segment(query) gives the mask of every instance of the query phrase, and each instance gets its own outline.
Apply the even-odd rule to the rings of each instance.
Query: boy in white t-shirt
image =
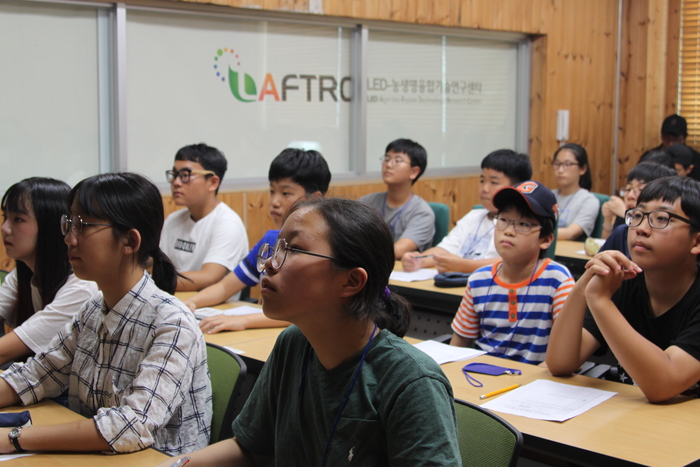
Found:
[[[493,220],[498,210],[493,206],[492,197],[500,189],[509,186],[514,186],[531,178],[532,174],[532,167],[528,156],[508,149],[501,149],[488,154],[482,161],[481,166],[482,172],[480,178],[479,195],[483,208],[473,209],[465,215],[439,244],[421,253],[415,251],[404,254],[402,260],[404,271],[411,272],[423,268],[436,267],[439,272],[472,272],[481,267],[495,262],[499,256],[494,245],[494,229]]]
[[[221,280],[246,254],[248,247],[247,233],[239,216],[229,207],[217,199],[217,193],[227,167],[227,161],[218,149],[202,144],[197,144],[183,147],[177,152],[172,170],[166,171],[167,180],[171,183],[172,196],[175,204],[188,208],[174,212],[165,221],[161,238],[160,247],[171,260],[182,277],[178,278],[177,291],[200,290]]]

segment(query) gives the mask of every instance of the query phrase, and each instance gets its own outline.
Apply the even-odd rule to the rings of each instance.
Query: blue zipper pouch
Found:
[[[18,427],[22,428],[32,426],[32,421],[30,413],[27,409],[25,411],[17,413],[0,413],[0,427]]]
[[[521,375],[522,371],[517,369],[513,369],[485,363],[474,362],[466,365],[462,368],[462,370],[468,382],[476,387],[482,387],[483,384],[468,373],[475,373],[496,376],[507,374],[514,375]]]

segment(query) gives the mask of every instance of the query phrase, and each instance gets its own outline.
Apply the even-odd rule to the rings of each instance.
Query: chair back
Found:
[[[212,404],[213,414],[211,428],[210,444],[232,437],[232,423],[234,418],[235,400],[246,373],[246,366],[242,359],[232,351],[215,344],[207,343],[207,358],[212,387]]]
[[[449,208],[445,203],[431,202],[427,202],[432,209],[435,215],[435,234],[433,240],[432,246],[436,246],[447,234],[449,230],[450,220],[450,213]]]
[[[601,238],[604,224],[604,219],[602,211],[602,205],[606,202],[610,200],[610,196],[601,193],[591,192],[599,201],[600,206],[599,207],[598,215],[592,232],[591,237],[597,238]]]
[[[469,402],[456,399],[455,406],[458,432],[459,446],[463,467],[515,467],[523,442],[523,436],[517,429],[497,415]]]
[[[553,240],[551,244],[547,249],[545,253],[545,257],[554,260],[555,258],[556,245],[558,236],[558,229],[556,224],[555,222],[554,235]]]

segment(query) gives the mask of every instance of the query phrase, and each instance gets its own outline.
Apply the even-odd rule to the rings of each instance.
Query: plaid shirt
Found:
[[[73,411],[94,419],[99,431],[115,452],[131,452],[151,446],[172,455],[190,452],[205,447],[209,442],[212,412],[211,399],[211,385],[207,366],[205,341],[193,315],[179,300],[157,288],[146,272],[143,278],[126,294],[112,310],[107,310],[100,292],[89,300],[78,315],[52,339],[48,350],[29,359],[26,364],[15,364],[1,375],[15,390],[25,405],[69,391],[69,406]]]

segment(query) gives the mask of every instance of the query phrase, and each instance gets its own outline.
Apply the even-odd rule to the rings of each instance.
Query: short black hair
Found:
[[[388,144],[385,150],[385,154],[391,151],[398,153],[404,153],[411,159],[411,167],[419,166],[420,170],[418,175],[412,182],[413,185],[420,177],[424,173],[427,166],[427,151],[418,143],[408,139],[398,139]]]
[[[665,166],[650,162],[642,162],[633,167],[627,175],[627,183],[629,183],[633,180],[637,180],[644,183],[648,183],[659,178],[677,175],[675,171]]]
[[[216,148],[202,143],[181,147],[175,155],[175,161],[189,161],[198,163],[206,170],[213,171],[219,178],[219,188],[227,169],[227,161],[222,152]],[[218,194],[218,186],[216,192]]]
[[[586,167],[586,171],[579,179],[579,186],[589,191],[592,187],[592,183],[591,168],[588,159],[587,152],[583,146],[573,143],[567,143],[558,148],[554,154],[553,159],[556,159],[557,156],[562,150],[567,149],[571,151],[580,167],[578,168]]]
[[[306,150],[291,148],[286,148],[277,156],[273,160],[270,166],[268,174],[269,182],[278,181],[285,178],[289,178],[295,183],[303,187],[307,195],[319,191],[324,195],[327,191],[331,180],[331,173],[325,160],[319,152],[314,150]]]
[[[674,144],[667,147],[666,150],[672,156],[674,164],[676,163],[682,165],[684,169],[688,169],[688,167],[694,164],[693,156],[692,152],[690,148],[684,145],[680,144]]]
[[[528,155],[516,152],[509,149],[499,149],[488,154],[481,162],[481,169],[491,169],[503,173],[510,181],[513,186],[528,180],[532,179],[532,167],[530,159]]]
[[[663,149],[654,148],[643,153],[639,160],[639,163],[646,162],[650,162],[665,166],[671,169],[675,169],[673,157],[670,153]]]
[[[649,183],[641,192],[638,199],[638,205],[644,203],[655,200],[659,200],[673,204],[676,200],[680,199],[680,207],[692,223],[690,226],[690,233],[693,234],[700,231],[700,182],[692,178],[688,177],[671,176],[657,179]]]
[[[532,211],[532,210],[523,197],[513,197],[507,201],[498,212],[499,214],[510,209],[514,209],[520,216],[535,219],[540,224],[541,228],[539,232],[539,239],[543,239],[554,233],[556,227],[555,220],[550,217],[541,216]],[[540,249],[538,258],[542,259],[546,256],[547,249]]]

